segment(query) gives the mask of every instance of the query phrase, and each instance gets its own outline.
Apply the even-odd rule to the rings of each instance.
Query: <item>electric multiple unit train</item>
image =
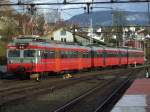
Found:
[[[125,48],[115,48],[100,46],[85,46],[64,44],[60,43],[48,42],[43,39],[35,38],[19,38],[17,39],[16,39],[8,45],[7,50],[7,68],[9,72],[19,73],[23,73],[27,76],[30,76],[30,74],[37,73],[39,74],[45,72],[52,72],[59,73],[65,71],[70,71],[87,69],[92,68],[102,68],[110,66],[125,66],[135,64],[143,64],[144,62],[144,52],[141,50]]]

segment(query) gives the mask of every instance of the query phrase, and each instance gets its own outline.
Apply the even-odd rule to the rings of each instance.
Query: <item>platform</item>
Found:
[[[135,80],[131,86],[126,92],[124,95],[118,102],[114,107],[111,112],[150,112],[150,79],[139,79]]]

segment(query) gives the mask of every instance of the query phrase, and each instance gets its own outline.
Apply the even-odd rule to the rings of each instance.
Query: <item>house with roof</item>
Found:
[[[49,39],[53,41],[66,42],[74,43],[78,43],[82,45],[95,44],[105,45],[105,43],[97,39],[93,38],[92,38],[89,36],[88,35],[86,32],[78,32],[78,31],[76,32],[71,30],[66,27],[56,27],[54,28],[49,31],[48,32],[45,36],[44,38]]]

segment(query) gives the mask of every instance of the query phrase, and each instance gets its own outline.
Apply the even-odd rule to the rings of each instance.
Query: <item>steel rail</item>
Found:
[[[124,81],[116,90],[115,88],[115,90],[110,96],[106,98],[106,100],[93,112],[101,112],[107,108],[104,107],[107,107],[109,103],[113,102],[111,101],[117,96],[115,95],[121,92],[127,88],[127,85],[129,85],[133,82],[131,81],[133,77],[131,76],[130,76],[125,80]],[[129,73],[131,74],[134,72]]]
[[[102,86],[97,86],[89,90],[89,91],[82,95],[69,102],[61,107],[55,110],[54,112],[64,112],[70,108],[72,106],[77,103],[81,100],[94,92],[99,89],[104,87],[113,82],[115,82],[113,81],[117,79],[118,78],[114,78],[114,79],[107,81],[105,83],[104,82]]]
[[[69,81],[63,81],[65,80],[60,81],[57,85],[54,84],[55,80],[53,83],[49,83],[41,85],[36,86],[36,84],[34,87],[34,84],[31,88],[30,85],[28,88],[28,86],[24,88],[21,88],[17,90],[18,89],[8,91],[8,94],[7,91],[4,91],[5,94],[2,93],[0,96],[1,98],[2,96],[2,100],[0,102],[0,106],[5,105],[14,101],[21,100],[29,96],[37,95],[43,93],[47,91],[51,91],[52,92],[58,89],[60,89],[64,88],[68,86],[70,86],[77,83],[84,81],[86,81],[90,79],[95,79],[95,75],[91,76],[89,76],[85,78],[85,77],[78,78],[67,80]],[[13,97],[14,95],[18,97]],[[61,83],[62,82],[64,83]]]

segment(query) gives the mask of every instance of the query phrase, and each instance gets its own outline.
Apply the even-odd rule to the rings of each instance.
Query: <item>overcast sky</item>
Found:
[[[103,4],[93,5],[93,7],[110,7],[116,10],[134,11],[134,12],[138,11],[136,12],[147,12],[148,8],[146,7],[148,6],[147,3],[129,3],[127,4]],[[62,13],[62,18],[64,19],[68,19],[73,16],[81,13],[84,13],[84,10],[82,9],[76,9],[72,10],[65,10],[61,11]],[[85,6],[86,5],[63,5],[59,6],[39,6],[37,7],[48,8],[56,8],[60,9],[69,8],[77,8]],[[53,2],[57,3],[55,2],[61,3],[64,1],[62,0],[22,0],[22,2],[25,1],[23,2],[28,2],[33,3],[33,1],[37,3],[49,3]],[[93,1],[91,0],[66,0],[69,2],[88,2]],[[108,8],[109,9],[104,8],[101,8],[97,9],[93,9],[93,11],[107,10],[111,10]],[[109,1],[107,0],[93,0],[99,2],[105,1]],[[16,3],[17,3],[18,0],[11,0],[11,2]],[[44,11],[48,11],[51,9],[46,9],[48,10],[44,9],[46,10]],[[124,1],[126,0],[122,0]]]

